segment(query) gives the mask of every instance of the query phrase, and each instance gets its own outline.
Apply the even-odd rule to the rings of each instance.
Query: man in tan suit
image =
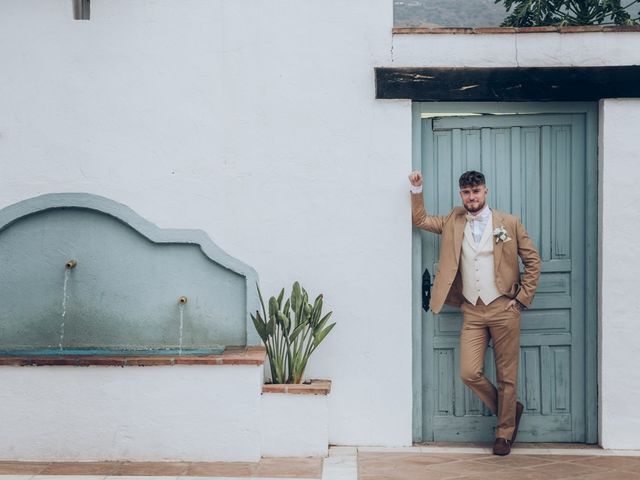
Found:
[[[415,226],[442,235],[438,269],[433,287],[430,308],[435,314],[439,313],[445,303],[460,308],[463,314],[463,323],[460,336],[460,374],[462,379],[497,417],[496,438],[493,451],[498,455],[508,455],[516,438],[518,426],[524,407],[517,399],[517,379],[520,344],[520,312],[531,304],[539,279],[541,263],[537,250],[522,224],[515,216],[490,209],[485,201],[488,193],[483,173],[474,171],[464,172],[459,180],[460,194],[464,207],[456,207],[446,216],[431,216],[425,211],[422,190],[423,180],[420,172],[414,171],[408,176],[411,183],[412,218]],[[484,376],[484,358],[489,338],[493,339],[498,389]],[[524,274],[520,277],[518,257],[522,259],[525,267]]]

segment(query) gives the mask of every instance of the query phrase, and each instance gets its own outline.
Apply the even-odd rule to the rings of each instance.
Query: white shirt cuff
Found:
[[[415,194],[422,193],[423,189],[423,185],[417,186],[410,185],[410,190],[412,194]]]

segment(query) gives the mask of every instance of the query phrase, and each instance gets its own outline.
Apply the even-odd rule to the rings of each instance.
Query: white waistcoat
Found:
[[[493,248],[493,240],[491,223],[489,222],[484,229],[482,237],[478,245],[476,247],[469,223],[465,227],[461,253],[460,264],[463,288],[463,296],[470,302],[475,305],[479,297],[487,305],[497,298],[502,295],[498,290],[496,285],[495,278]]]

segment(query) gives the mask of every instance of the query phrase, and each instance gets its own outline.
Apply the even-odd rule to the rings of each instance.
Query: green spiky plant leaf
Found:
[[[265,324],[261,317],[258,311],[255,316],[252,314],[250,315],[253,322],[255,328],[262,341],[266,343],[268,338]]]
[[[306,290],[300,286],[299,282],[294,282],[290,296],[282,306],[285,290],[281,290],[277,297],[270,297],[268,303],[268,315],[265,308],[265,304],[259,287],[258,292],[262,309],[262,315],[257,310],[255,315],[251,315],[255,328],[266,347],[273,383],[301,383],[310,356],[334,327],[336,323],[326,326],[328,319],[332,316],[332,311],[322,316],[323,300],[323,294],[318,295],[313,304],[309,304],[309,296]]]

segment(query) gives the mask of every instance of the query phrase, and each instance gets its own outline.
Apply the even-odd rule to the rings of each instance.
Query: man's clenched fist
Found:
[[[411,184],[412,185],[416,187],[422,186],[423,182],[423,177],[421,173],[421,172],[416,170],[412,172],[409,176],[409,180]]]

